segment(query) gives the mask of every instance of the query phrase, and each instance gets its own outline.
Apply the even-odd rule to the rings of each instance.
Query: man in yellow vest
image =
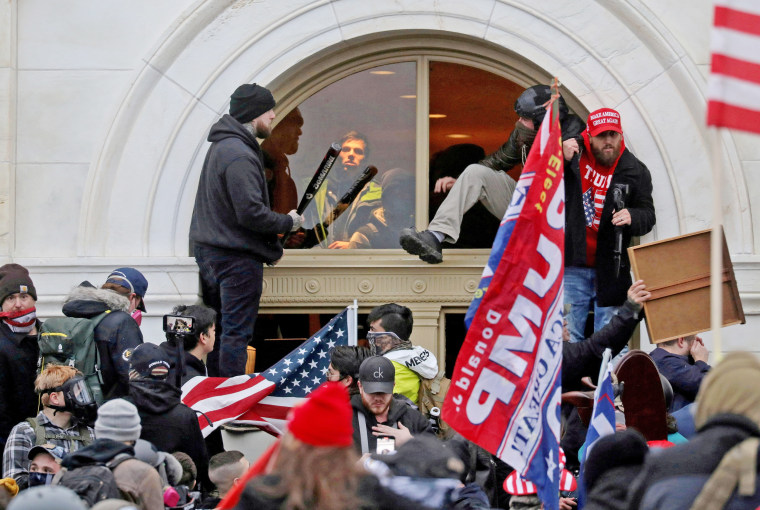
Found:
[[[373,308],[368,317],[369,331],[367,335],[367,339],[377,355],[381,355],[389,359],[395,367],[395,380],[394,393],[402,394],[417,404],[420,384],[420,379],[433,379],[439,371],[436,357],[428,350],[420,346],[414,346],[409,339],[413,328],[413,319],[411,309],[394,303],[389,303]]]

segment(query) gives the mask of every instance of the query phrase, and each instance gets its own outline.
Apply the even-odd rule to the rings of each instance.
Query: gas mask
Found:
[[[366,334],[366,338],[369,344],[372,355],[381,355],[389,350],[403,341],[397,334],[389,331],[383,331],[379,332],[375,331],[368,331]]]
[[[49,405],[49,407],[57,411],[68,411],[81,422],[92,425],[97,417],[97,405],[87,384],[82,376],[76,376],[61,384],[63,385],[44,391],[47,393],[62,391],[64,399],[64,406],[57,406]]]
[[[29,487],[39,486],[46,485],[50,485],[55,475],[54,473],[33,472],[29,472],[28,477],[28,481]]]

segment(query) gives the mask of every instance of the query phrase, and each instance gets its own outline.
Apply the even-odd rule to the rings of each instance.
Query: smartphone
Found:
[[[380,437],[377,439],[377,443],[376,454],[388,454],[395,453],[395,439],[391,437]]]
[[[169,315],[163,315],[163,329],[165,333],[184,334],[196,334],[195,317],[189,316]]]

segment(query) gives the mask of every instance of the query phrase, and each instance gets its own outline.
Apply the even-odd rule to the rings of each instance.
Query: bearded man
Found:
[[[641,236],[650,232],[656,222],[650,171],[625,146],[620,114],[611,108],[602,108],[589,114],[586,129],[580,137],[564,141],[566,206],[564,295],[566,305],[570,304],[570,312],[567,317],[572,342],[583,341],[587,315],[594,308],[594,331],[601,329],[611,318],[617,308],[625,302],[627,289],[631,286],[630,266],[627,251],[632,236]],[[614,251],[616,227],[622,230],[622,246],[617,275]],[[617,211],[612,196],[616,188],[620,189],[625,207]]]
[[[256,84],[243,84],[231,96],[229,113],[212,126],[208,139],[211,143],[202,169],[190,227],[190,239],[194,244],[194,254],[199,267],[204,300],[221,318],[221,336],[219,345],[207,358],[209,376],[230,377],[245,374],[246,349],[253,336],[253,326],[257,317],[263,281],[263,264],[275,264],[282,256],[283,250],[277,235],[297,230],[304,219],[293,209],[285,215],[272,211],[260,146],[257,140],[267,138],[271,133],[271,124],[274,119],[275,100],[269,90]]]
[[[392,439],[396,449],[417,434],[432,434],[432,427],[426,418],[404,400],[395,398],[393,392],[395,377],[395,369],[393,363],[383,356],[372,356],[363,361],[359,369],[359,393],[351,396],[351,404],[353,412],[353,438],[355,447],[363,454],[377,452],[377,441],[379,437]]]

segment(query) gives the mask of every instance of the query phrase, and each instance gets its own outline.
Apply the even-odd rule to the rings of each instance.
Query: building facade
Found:
[[[160,341],[159,316],[176,304],[196,301],[199,290],[197,268],[189,252],[187,233],[209,128],[228,109],[230,92],[243,82],[259,82],[274,91],[279,117],[300,105],[304,115],[304,142],[310,149],[291,158],[291,163],[314,169],[326,147],[321,139],[357,127],[338,121],[339,103],[375,105],[365,113],[365,131],[375,126],[377,166],[403,166],[415,176],[415,224],[424,229],[428,218],[428,166],[433,151],[442,145],[431,117],[435,100],[455,86],[456,69],[485,73],[504,84],[507,97],[524,87],[558,78],[570,107],[581,115],[605,105],[621,111],[627,146],[650,167],[658,225],[641,243],[710,228],[713,186],[705,116],[711,6],[707,0],[664,2],[650,0],[598,2],[589,0],[532,2],[511,0],[431,1],[407,0],[168,0],[162,1],[10,0],[0,8],[0,258],[28,266],[38,288],[40,315],[57,315],[64,295],[81,280],[101,281],[113,267],[128,265],[140,268],[149,279],[147,340]],[[483,249],[451,250],[441,266],[428,266],[398,249],[348,250],[288,250],[278,266],[266,270],[262,311],[274,313],[334,313],[357,298],[362,311],[389,300],[408,304],[415,312],[415,340],[442,356],[446,316],[465,311],[488,253]],[[760,322],[760,170],[760,144],[751,136],[729,131],[721,136],[723,221],[748,324],[725,329],[724,348],[756,350],[751,332]],[[397,89],[389,83],[349,88],[350,80],[388,68],[408,81]],[[509,119],[511,103],[464,83],[450,99],[457,103],[462,88]],[[478,137],[485,147],[507,134],[514,117]],[[306,107],[320,93],[331,99],[332,111]],[[405,95],[411,102],[394,110],[382,94]],[[387,124],[403,116],[404,126]]]

